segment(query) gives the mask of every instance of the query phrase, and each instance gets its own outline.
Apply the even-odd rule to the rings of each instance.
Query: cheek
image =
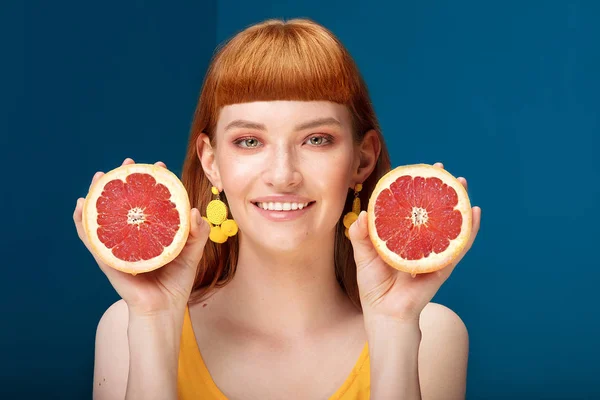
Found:
[[[341,152],[338,154],[333,154],[329,157],[323,158],[319,160],[314,160],[310,165],[310,171],[304,177],[305,181],[311,182],[314,188],[322,193],[322,200],[327,203],[327,209],[331,211],[336,210],[342,211],[344,207],[348,193],[348,189],[350,184],[352,161],[351,155],[347,152]]]
[[[224,187],[226,187],[228,191],[239,191],[245,182],[249,182],[251,178],[256,176],[258,169],[258,165],[265,162],[256,157],[243,157],[237,156],[232,152],[227,152],[219,158],[219,171]]]
[[[343,187],[347,185],[350,177],[350,173],[352,165],[351,153],[341,151],[326,156],[313,159],[307,164],[311,170],[311,175],[316,176],[322,176],[330,185]],[[306,177],[305,178],[310,179],[310,177]]]

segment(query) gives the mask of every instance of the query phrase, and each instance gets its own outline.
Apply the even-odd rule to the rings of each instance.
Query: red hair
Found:
[[[232,38],[215,53],[207,72],[194,115],[186,156],[183,167],[182,180],[188,192],[191,204],[202,212],[212,198],[211,183],[203,172],[196,150],[197,138],[202,132],[209,136],[212,145],[216,147],[215,130],[220,110],[227,105],[252,101],[291,100],[307,101],[324,100],[346,105],[352,115],[354,141],[359,144],[369,130],[375,130],[381,142],[381,151],[374,170],[364,183],[360,195],[362,205],[366,204],[377,182],[390,168],[390,159],[366,86],[350,54],[332,32],[311,20],[295,19],[286,22],[271,19],[247,28]],[[202,300],[211,289],[225,285],[233,278],[236,269],[239,247],[238,239],[235,235],[222,245],[207,241],[192,291],[191,302]],[[335,270],[339,283],[356,306],[360,308],[360,302],[356,279],[356,269],[351,244],[344,234],[344,227],[340,220],[336,229],[335,248]],[[351,210],[353,196],[349,190],[345,209]],[[227,203],[226,196],[222,192],[221,199]]]

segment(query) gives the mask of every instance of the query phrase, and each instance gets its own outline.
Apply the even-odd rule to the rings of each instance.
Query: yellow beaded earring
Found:
[[[361,210],[361,204],[359,196],[359,193],[362,189],[362,184],[359,183],[355,185],[354,192],[354,199],[353,203],[352,210],[353,211],[346,213],[343,219],[343,224],[345,227],[345,236],[349,239],[349,228],[352,223],[356,221]]]
[[[228,209],[225,203],[220,200],[220,195],[218,189],[213,186],[210,191],[217,197],[211,201],[210,201],[206,208],[207,217],[201,217],[208,222],[211,228],[209,236],[210,240],[216,243],[222,243],[226,242],[228,238],[237,234],[238,230],[236,222],[232,219],[227,219],[228,213]]]

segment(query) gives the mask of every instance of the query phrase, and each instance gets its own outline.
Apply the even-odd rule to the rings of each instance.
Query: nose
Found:
[[[275,149],[266,166],[264,176],[265,182],[277,190],[282,191],[288,190],[298,185],[302,180],[302,176],[298,168],[296,155],[289,148],[279,147]]]

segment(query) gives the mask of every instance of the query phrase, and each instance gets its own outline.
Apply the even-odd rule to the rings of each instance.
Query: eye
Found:
[[[241,147],[246,148],[255,148],[259,146],[259,142],[257,138],[253,137],[243,137],[245,138],[240,138],[234,141],[234,144]]]
[[[308,141],[312,146],[322,146],[330,143],[334,140],[333,139],[330,135],[316,135],[309,138]]]

